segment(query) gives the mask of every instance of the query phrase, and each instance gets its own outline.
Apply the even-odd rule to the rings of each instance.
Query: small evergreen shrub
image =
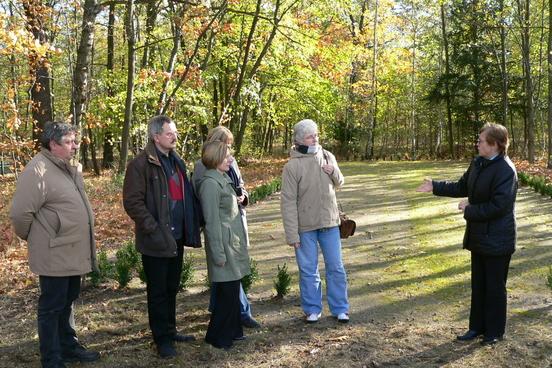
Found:
[[[119,284],[119,287],[122,288],[126,287],[132,278],[133,272],[136,268],[138,264],[140,259],[140,255],[135,248],[133,242],[128,242],[124,247],[118,250],[116,254],[115,271],[115,276],[116,280]]]
[[[195,270],[194,265],[195,267],[195,258],[191,255],[186,255],[183,260],[182,271],[180,281],[180,290],[186,289],[190,286],[193,281]]]
[[[256,281],[260,279],[260,278],[257,266],[257,262],[252,258],[250,258],[250,270],[251,268],[250,274],[242,278],[241,282],[245,293],[247,294],[251,287]]]
[[[147,279],[143,266],[142,262],[139,262],[137,266],[137,271],[139,278],[143,283],[147,283]]]
[[[92,287],[97,287],[108,279],[112,277],[113,269],[113,264],[110,263],[107,256],[107,252],[103,250],[98,253],[97,261],[99,271],[92,271],[89,275]]]
[[[535,192],[548,196],[552,197],[552,183],[548,183],[547,177],[535,175],[534,176],[523,172],[518,172],[518,178],[521,185],[525,185],[529,186],[533,188]]]
[[[124,180],[124,176],[126,175],[117,173],[112,176],[110,184],[113,191],[121,191],[123,187]]]
[[[522,172],[518,172],[518,179],[521,185],[524,185],[522,186],[528,185],[529,180],[529,176],[526,173]]]
[[[547,285],[552,291],[552,266],[549,266],[547,278]]]
[[[265,198],[281,189],[281,178],[276,178],[270,182],[259,186],[254,189],[249,195],[249,203],[253,204]]]
[[[278,271],[276,279],[274,282],[274,287],[276,291],[278,298],[282,298],[290,292],[292,279],[287,270],[287,265],[285,262],[281,268],[278,264]]]

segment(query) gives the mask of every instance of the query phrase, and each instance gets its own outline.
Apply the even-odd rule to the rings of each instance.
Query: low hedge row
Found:
[[[259,186],[253,189],[249,194],[249,203],[252,204],[264,199],[270,195],[280,190],[281,188],[281,178],[276,178],[270,182]]]
[[[525,186],[529,186],[533,188],[535,192],[539,193],[542,195],[550,196],[552,199],[552,183],[550,183],[546,177],[537,175],[533,175],[525,173],[526,172],[518,172],[518,177],[520,184]]]

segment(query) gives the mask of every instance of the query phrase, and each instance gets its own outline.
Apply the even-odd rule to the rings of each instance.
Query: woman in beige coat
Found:
[[[330,312],[340,322],[349,322],[349,309],[346,274],[342,261],[339,227],[340,221],[335,192],[335,188],[343,186],[344,180],[333,154],[323,149],[318,143],[318,129],[315,122],[307,119],[301,121],[294,126],[294,145],[290,153],[290,159],[284,168],[282,177],[281,208],[287,243],[295,249],[300,275],[300,284],[301,304],[308,323],[314,323],[319,320],[322,310],[322,299],[321,282],[318,266],[318,246],[319,244],[324,258],[326,275],[327,297]]]
[[[225,173],[229,170],[230,160],[230,153],[227,145],[219,141],[204,144],[202,155],[202,162],[208,170],[204,174],[199,186],[199,191],[205,222],[206,248],[206,257],[210,281],[216,285],[216,303],[212,312],[205,340],[216,348],[230,349],[234,340],[244,339],[240,316],[240,307],[239,294],[241,279],[250,273],[249,259],[244,228],[231,178]]]

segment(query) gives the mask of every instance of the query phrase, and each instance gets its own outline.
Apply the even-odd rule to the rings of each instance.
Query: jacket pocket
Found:
[[[164,236],[161,227],[158,225],[156,229],[152,232],[144,235],[144,247],[154,251],[158,251],[167,249],[169,245]]]
[[[57,237],[50,240],[50,245],[49,243],[50,248],[78,243],[82,241],[82,235],[78,234],[77,235],[73,235]]]
[[[487,235],[489,231],[489,226],[488,222],[470,222],[470,233],[474,235]]]
[[[53,210],[45,208],[41,208],[35,215],[37,221],[44,229],[48,234],[49,238],[51,239],[55,238],[61,229],[61,220],[58,213]]]

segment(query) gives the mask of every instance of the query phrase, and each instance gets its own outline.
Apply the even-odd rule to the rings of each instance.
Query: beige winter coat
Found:
[[[33,273],[44,276],[73,276],[86,274],[96,268],[96,251],[93,231],[94,217],[88,198],[85,192],[83,178],[80,169],[54,156],[49,150],[43,149],[27,165],[19,177],[13,199],[10,215],[16,234],[28,242],[29,262],[30,268]]]
[[[299,243],[299,233],[324,228],[338,226],[340,222],[335,190],[344,184],[344,178],[338,166],[334,155],[328,151],[321,149],[316,153],[302,154],[293,149],[290,153],[290,159],[284,167],[282,177],[281,202],[281,209],[287,244]],[[330,176],[322,170],[322,165],[327,163],[334,165],[334,171]]]

